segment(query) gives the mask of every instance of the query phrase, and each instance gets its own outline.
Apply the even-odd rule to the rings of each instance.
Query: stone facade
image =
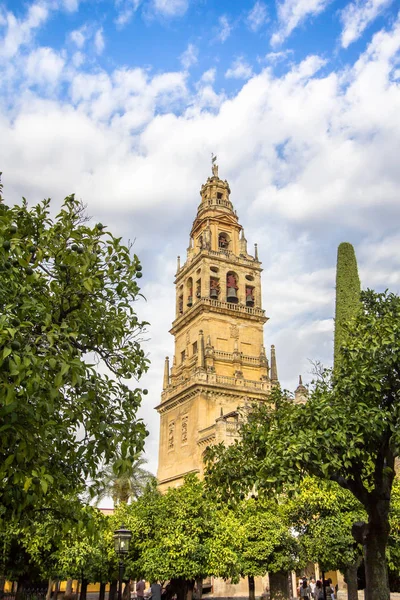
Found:
[[[254,255],[249,255],[243,229],[231,202],[229,183],[218,178],[218,167],[213,164],[213,174],[201,188],[201,201],[191,230],[186,262],[181,266],[179,257],[175,282],[176,290],[176,316],[170,331],[175,341],[175,350],[171,369],[168,357],[165,363],[164,381],[161,402],[157,408],[160,415],[160,433],[158,479],[161,491],[181,484],[185,475],[190,472],[203,473],[203,452],[208,445],[221,442],[230,444],[237,435],[240,417],[237,408],[253,402],[265,400],[277,379],[275,351],[272,347],[270,368],[264,345],[263,327],[267,320],[262,305],[261,282],[261,266],[255,246]]]

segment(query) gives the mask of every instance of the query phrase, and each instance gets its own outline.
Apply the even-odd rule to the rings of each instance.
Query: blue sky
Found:
[[[164,357],[173,353],[173,341],[168,332],[174,317],[175,298],[173,284],[177,254],[184,260],[190,230],[199,199],[199,189],[210,173],[210,152],[217,153],[221,177],[229,180],[234,204],[251,247],[256,241],[263,264],[263,304],[270,319],[265,328],[265,345],[276,345],[280,378],[284,386],[294,389],[301,372],[305,381],[311,380],[309,359],[331,363],[336,249],[341,240],[355,244],[363,286],[400,292],[400,165],[400,4],[398,0],[220,0],[9,0],[0,4],[0,160],[6,199],[17,203],[22,195],[32,202],[51,196],[56,209],[65,196],[73,191],[87,204],[89,214],[126,239],[135,240],[135,250],[144,264],[142,293],[148,299],[137,303],[138,314],[151,323],[146,348],[153,364],[142,384],[150,390],[140,411],[151,431],[146,450],[153,470],[157,464],[158,416],[154,410],[160,399]]]

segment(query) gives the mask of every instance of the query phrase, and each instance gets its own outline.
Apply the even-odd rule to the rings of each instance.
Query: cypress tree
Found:
[[[360,305],[360,291],[361,291],[356,258],[353,246],[350,243],[344,242],[338,246],[336,278],[336,293],[335,316],[334,341],[334,370],[338,365],[340,348],[345,343],[346,331],[345,324],[349,322],[355,315]]]

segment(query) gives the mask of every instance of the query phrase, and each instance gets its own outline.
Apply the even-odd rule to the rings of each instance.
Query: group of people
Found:
[[[308,581],[306,577],[302,577],[299,582],[298,593],[300,599],[315,600],[324,600],[326,597],[326,600],[337,600],[337,590],[332,584],[332,580],[330,579],[323,581],[319,580],[315,580],[312,576]],[[325,596],[324,593],[324,587],[325,589]]]
[[[143,579],[140,579],[136,584],[136,596],[137,600],[144,600],[146,597],[146,600],[161,600],[162,594],[162,589],[160,584],[155,581],[151,583],[150,589],[146,591],[145,587],[145,583]]]

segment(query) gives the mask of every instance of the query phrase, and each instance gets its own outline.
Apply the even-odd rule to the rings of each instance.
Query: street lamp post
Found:
[[[122,582],[124,567],[124,557],[128,554],[129,550],[130,539],[133,537],[131,531],[125,528],[124,525],[121,525],[120,529],[116,530],[113,535],[114,541],[114,548],[119,558],[119,579],[118,600],[122,600]]]

